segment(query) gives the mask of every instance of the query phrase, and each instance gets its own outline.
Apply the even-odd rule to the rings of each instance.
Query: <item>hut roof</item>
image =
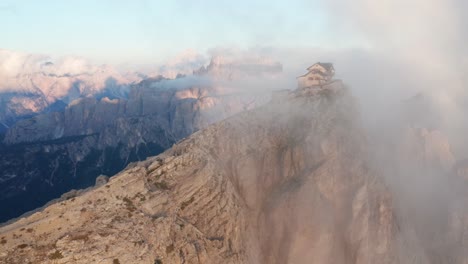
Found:
[[[310,70],[313,66],[318,65],[322,66],[324,68],[328,71],[335,69],[333,68],[333,64],[331,63],[323,63],[319,62],[317,63],[316,63],[307,68],[307,70]]]

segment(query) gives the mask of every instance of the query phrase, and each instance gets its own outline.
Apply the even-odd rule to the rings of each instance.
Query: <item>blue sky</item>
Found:
[[[220,0],[214,1],[176,0],[172,1],[138,0],[131,1],[121,0],[85,0],[75,1],[53,0],[0,0],[0,48],[35,53],[58,55],[73,55],[82,56],[102,63],[149,63],[166,59],[187,49],[191,49],[202,52],[215,47],[235,46],[240,48],[263,47],[297,48],[345,45],[350,45],[354,41],[350,38],[336,39],[337,34],[331,32],[327,15],[321,5],[312,1],[234,1]]]

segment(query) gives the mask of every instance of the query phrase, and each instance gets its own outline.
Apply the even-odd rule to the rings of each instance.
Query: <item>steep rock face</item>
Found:
[[[15,123],[19,117],[27,117],[33,115],[42,110],[47,108],[48,103],[39,95],[30,93],[10,93],[1,93],[0,100],[0,134],[5,133],[9,127]]]
[[[288,93],[281,103],[271,103],[252,111],[244,112],[196,133],[161,155],[133,165],[111,179],[109,183],[75,198],[52,206],[0,229],[1,246],[0,261],[7,263],[42,262],[47,263],[116,263],[223,263],[428,263],[425,253],[412,232],[402,233],[399,227],[399,217],[395,212],[391,194],[373,170],[366,164],[367,150],[353,100],[339,82],[324,87]]]

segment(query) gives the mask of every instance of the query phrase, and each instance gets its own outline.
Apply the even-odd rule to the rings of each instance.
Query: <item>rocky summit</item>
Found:
[[[0,263],[214,263],[258,263],[273,264],[296,263],[356,263],[467,263],[468,255],[462,250],[468,246],[468,215],[462,201],[452,208],[442,221],[446,227],[442,230],[430,230],[404,223],[410,215],[401,210],[396,195],[379,172],[370,162],[368,144],[362,127],[356,102],[340,81],[290,91],[276,92],[271,102],[255,109],[243,112],[195,133],[158,156],[130,165],[106,183],[53,204],[42,210],[0,228]],[[459,163],[456,172],[463,176],[464,166]],[[457,177],[462,185],[466,177]]]

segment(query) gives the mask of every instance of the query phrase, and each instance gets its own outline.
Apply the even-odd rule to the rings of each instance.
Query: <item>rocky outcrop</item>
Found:
[[[463,214],[454,214],[451,232],[444,233],[444,240],[460,245],[454,251],[441,245],[432,249],[435,244],[423,243],[421,234],[415,231],[414,226],[403,224],[406,216],[396,203],[395,195],[375,168],[369,164],[367,145],[354,101],[342,86],[336,85],[288,93],[282,102],[273,102],[254,110],[242,113],[197,132],[160,155],[132,165],[114,177],[105,185],[63,202],[49,206],[42,211],[0,228],[0,262],[13,263],[213,263],[465,263],[468,258],[459,248],[466,246],[466,223]]]

